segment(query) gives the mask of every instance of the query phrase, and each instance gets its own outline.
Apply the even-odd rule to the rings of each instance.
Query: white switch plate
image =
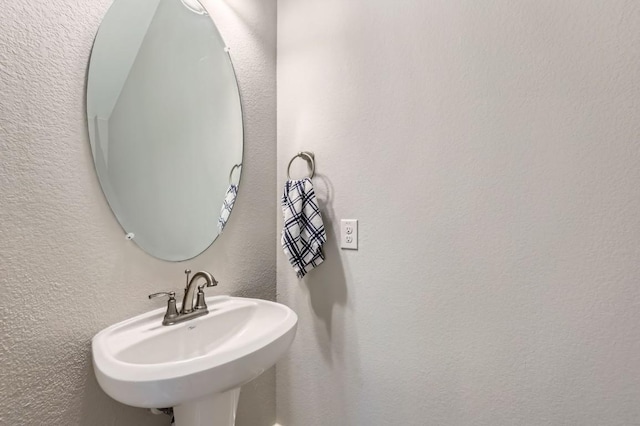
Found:
[[[347,249],[358,250],[358,221],[355,219],[341,219],[341,249]]]

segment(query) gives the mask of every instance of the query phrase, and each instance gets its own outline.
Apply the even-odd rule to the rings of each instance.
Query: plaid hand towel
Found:
[[[235,202],[237,196],[238,190],[238,186],[232,183],[227,190],[225,196],[218,221],[218,233],[221,234],[228,220]]]
[[[281,241],[285,253],[299,278],[304,277],[309,271],[323,262],[322,244],[326,241],[326,235],[312,183],[309,178],[298,180],[288,180],[285,185],[282,200],[282,206],[284,217],[284,224]]]

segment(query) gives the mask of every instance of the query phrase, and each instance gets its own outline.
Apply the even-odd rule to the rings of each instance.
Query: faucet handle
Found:
[[[178,316],[177,308],[176,303],[175,294],[174,290],[169,292],[160,292],[151,294],[148,296],[150,300],[151,299],[163,296],[168,296],[167,310],[164,317],[163,321],[163,325],[170,325],[175,323],[175,320]]]
[[[176,300],[175,299],[175,292],[173,291],[169,291],[171,292],[162,292],[154,293],[149,295],[148,298],[151,299],[163,296],[168,296],[170,301],[172,299]]]
[[[217,280],[213,279],[211,283],[211,284],[206,283],[198,286],[198,289],[196,303],[194,307],[194,310],[205,310],[208,308],[206,304],[204,290],[205,287],[213,287],[217,285],[218,284]]]

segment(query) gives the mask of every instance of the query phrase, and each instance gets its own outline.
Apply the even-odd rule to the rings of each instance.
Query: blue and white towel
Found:
[[[226,192],[222,207],[220,212],[220,216],[218,220],[218,231],[220,235],[223,232],[230,215],[236,199],[238,191],[238,186],[234,184],[230,184],[230,185]]]
[[[285,185],[282,200],[282,206],[284,217],[284,223],[281,241],[284,251],[299,278],[304,277],[309,271],[323,262],[324,258],[322,246],[326,241],[326,233],[312,183],[309,177],[299,180],[288,180]]]

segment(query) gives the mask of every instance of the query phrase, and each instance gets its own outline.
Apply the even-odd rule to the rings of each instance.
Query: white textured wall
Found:
[[[300,317],[298,334],[288,357],[277,368],[277,417],[282,426],[474,425],[632,425],[640,420],[640,86],[640,9],[636,0],[493,1],[279,0],[278,5],[278,183],[284,182],[287,160],[300,149],[315,150],[319,175],[315,182],[330,230],[326,263],[300,284],[278,249],[278,300],[294,308]],[[360,219],[360,251],[338,251],[336,235],[338,218]]]
[[[0,425],[167,425],[168,419],[114,402],[98,388],[91,365],[90,339],[97,331],[113,323],[162,305],[161,301],[150,302],[145,296],[153,291],[182,288],[185,267],[210,270],[221,282],[212,294],[231,294],[273,299],[275,295],[275,199],[275,0],[230,0],[216,3],[215,15],[223,35],[231,47],[243,97],[246,122],[246,140],[242,187],[231,221],[216,245],[191,262],[172,263],[156,260],[126,241],[103,196],[93,168],[84,112],[85,77],[92,40],[110,0],[91,2],[59,0],[44,2],[0,2],[0,290]],[[245,387],[239,404],[239,426],[272,426],[275,420],[274,371]]]

